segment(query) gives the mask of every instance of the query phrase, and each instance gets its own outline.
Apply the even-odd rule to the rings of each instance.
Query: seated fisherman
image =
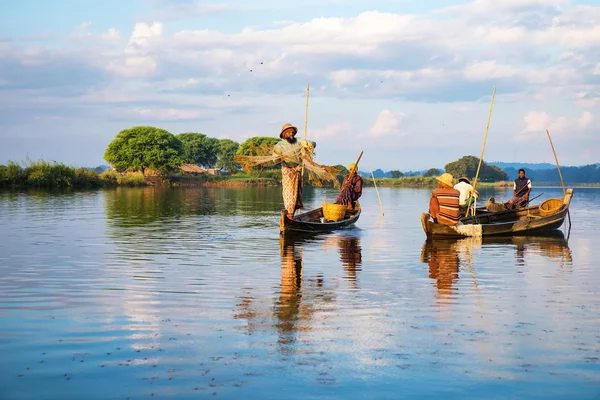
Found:
[[[507,208],[512,209],[516,206],[518,207],[525,203],[529,200],[529,195],[531,191],[532,187],[531,180],[526,177],[524,169],[519,169],[518,174],[518,178],[514,182],[514,193],[512,198],[508,201]]]
[[[337,198],[335,202],[337,204],[342,204],[346,205],[350,208],[355,209],[356,201],[362,196],[362,190],[363,180],[361,176],[357,174],[357,169],[356,164],[353,163],[349,165],[349,174],[344,178],[341,191]]]
[[[459,206],[460,192],[453,187],[453,177],[450,173],[445,173],[436,178],[439,182],[439,187],[434,189],[430,198],[429,213],[436,223],[453,226],[458,223],[460,216]]]
[[[460,194],[459,202],[460,212],[462,216],[466,215],[467,208],[469,204],[470,200],[472,206],[475,202],[469,198],[472,196],[476,199],[479,197],[479,193],[475,190],[470,181],[467,177],[461,177],[456,185],[454,185],[454,189],[459,190]]]

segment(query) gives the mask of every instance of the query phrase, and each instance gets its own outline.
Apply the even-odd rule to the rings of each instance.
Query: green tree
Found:
[[[349,172],[347,168],[343,165],[340,164],[336,165],[335,165],[332,167],[338,170],[338,174],[345,176],[345,175],[349,174]]]
[[[248,156],[256,156],[267,155],[271,154],[272,147],[278,143],[280,139],[275,137],[267,136],[256,136],[248,139],[240,145],[235,155]],[[256,168],[262,171],[263,169],[268,170],[273,169],[278,167],[273,163],[269,163]]]
[[[391,173],[390,174],[391,178],[400,178],[404,176],[404,175],[401,171],[397,170],[393,170],[389,172]]]
[[[268,136],[256,136],[248,139],[240,145],[237,151],[237,155],[254,156],[270,154],[270,148],[279,142],[279,138]]]
[[[433,177],[441,175],[442,172],[439,169],[435,168],[431,168],[425,172],[423,176],[426,177]]]
[[[228,172],[233,173],[239,170],[239,165],[234,161],[234,157],[240,145],[236,142],[230,139],[223,139],[219,141],[219,146],[217,167],[224,168],[228,170]]]
[[[121,131],[116,137],[108,146],[104,154],[104,159],[111,164],[117,171],[121,172],[127,170],[131,170],[135,171],[140,170],[143,174],[146,169],[151,169],[156,170],[164,174],[176,170],[183,161],[182,144],[175,136],[165,130],[150,126],[136,126]]]
[[[206,168],[210,168],[214,167],[218,160],[219,144],[219,140],[215,138],[210,138],[201,133],[184,133],[177,135],[183,146],[183,153],[185,162],[198,165]]]
[[[473,179],[476,175],[479,162],[479,158],[472,156],[464,156],[458,160],[450,163],[445,166],[445,171],[451,174],[456,178],[464,176]],[[508,176],[506,172],[495,166],[489,165],[483,161],[481,167],[479,178],[480,181],[492,182],[497,181],[507,180]]]

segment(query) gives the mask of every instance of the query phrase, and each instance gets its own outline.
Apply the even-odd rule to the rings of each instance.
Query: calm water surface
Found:
[[[207,188],[163,190],[148,188],[61,194],[0,192],[0,399],[252,398],[271,399],[342,398],[539,398],[600,399],[600,242],[597,225],[600,215],[600,189],[576,189],[571,209],[572,229],[561,236],[426,242],[419,218],[428,205],[429,190],[380,189],[386,217],[381,216],[375,189],[366,189],[361,200],[364,211],[355,228],[305,240],[281,240],[277,229],[282,197],[278,188],[225,189]],[[305,206],[314,207],[336,195],[332,190],[318,189],[305,192]],[[536,188],[542,199],[562,195],[559,188]],[[483,194],[508,199],[508,190]]]

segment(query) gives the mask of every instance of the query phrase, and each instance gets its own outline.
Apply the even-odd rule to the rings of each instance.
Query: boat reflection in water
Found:
[[[523,266],[528,255],[540,255],[558,263],[560,269],[570,271],[572,267],[572,253],[562,231],[555,231],[539,236],[510,236],[477,238],[473,237],[461,239],[426,240],[422,248],[421,257],[421,262],[429,265],[429,278],[434,279],[437,292],[438,304],[443,305],[449,303],[455,291],[459,275],[459,269],[469,273],[476,288],[475,270],[473,263],[474,257],[478,252],[492,247],[496,249],[503,248],[515,248],[515,265]]]
[[[303,248],[317,246],[321,240],[324,244],[331,243],[331,238],[307,238],[282,235],[280,241],[281,275],[278,293],[275,293],[275,298],[267,303],[263,300],[248,294],[239,299],[234,318],[239,319],[244,319],[247,323],[246,329],[252,334],[257,333],[267,333],[275,331],[277,335],[278,352],[288,355],[296,351],[296,343],[301,332],[308,332],[314,329],[315,320],[323,321],[328,318],[328,312],[335,301],[337,284],[334,279],[330,282],[326,281],[322,273],[318,273],[313,276],[305,276],[303,261]],[[362,262],[362,256],[359,238],[341,235],[335,239],[339,251],[339,255],[346,273],[346,278],[355,284],[357,272]]]

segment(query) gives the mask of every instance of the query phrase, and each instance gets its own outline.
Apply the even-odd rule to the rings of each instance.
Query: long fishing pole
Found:
[[[379,201],[382,214],[382,216],[384,216],[384,212],[381,199],[380,196],[377,186],[375,178],[371,167],[369,166],[374,184],[377,194]]]
[[[496,89],[496,85],[494,87],[491,99],[490,106],[486,128],[484,136],[484,140],[477,170],[476,175],[474,182],[473,188],[475,191],[478,181],[479,174],[483,159],[484,151],[487,139],[491,117],[492,111],[495,95]],[[466,216],[469,216],[471,203],[473,196],[470,196],[469,201],[467,207],[467,211]]]

